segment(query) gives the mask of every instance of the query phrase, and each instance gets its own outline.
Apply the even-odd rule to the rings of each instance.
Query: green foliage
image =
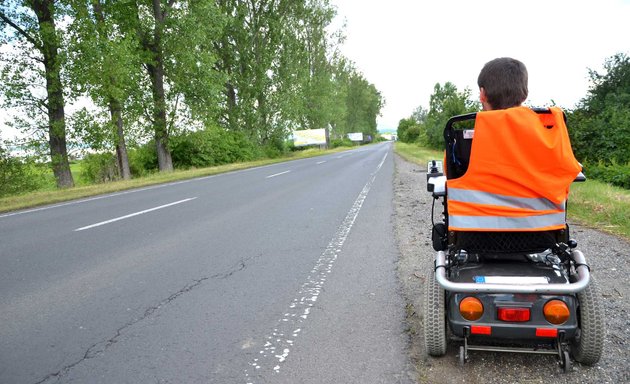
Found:
[[[601,74],[590,70],[590,76],[592,85],[587,96],[583,99],[577,109],[568,114],[568,125],[573,147],[577,158],[581,160],[595,162],[626,164],[630,161],[630,58],[623,54],[618,54],[606,60],[604,65],[605,73]]]
[[[431,147],[437,149],[444,148],[443,130],[449,118],[458,115],[480,110],[479,102],[470,100],[471,92],[467,87],[463,92],[458,91],[454,84],[447,82],[443,86],[438,83],[434,86],[434,91],[430,98],[430,106],[424,126],[426,131],[427,144]]]
[[[399,140],[406,143],[413,142],[414,138],[410,138],[408,135],[408,130],[413,127],[418,125],[416,121],[413,117],[408,117],[410,118],[401,119],[398,126],[397,131],[397,135]],[[419,131],[415,138],[416,139],[419,134]]]
[[[0,197],[12,195],[34,191],[46,185],[46,170],[44,165],[35,163],[32,159],[26,159],[14,157],[9,154],[7,150],[0,146]]]
[[[68,140],[97,152],[118,150],[123,160],[126,146],[131,174],[137,177],[161,169],[167,170],[171,159],[177,167],[197,167],[262,157],[278,157],[293,149],[286,139],[290,131],[297,129],[330,128],[332,134],[342,137],[351,132],[361,132],[366,136],[377,137],[376,120],[384,104],[383,95],[340,53],[339,46],[344,38],[342,32],[330,30],[336,12],[329,0],[248,2],[228,0],[129,1],[85,0],[42,1],[55,10],[56,25],[40,26],[31,5],[43,2],[0,1],[0,44],[14,44],[0,63],[0,93],[5,107],[24,106],[24,113],[13,120],[14,125],[38,133],[32,137],[43,143],[44,153],[50,154],[48,134],[42,127],[64,127],[47,122],[46,98],[40,91],[46,84],[40,43],[47,41],[57,47],[59,55],[54,60],[57,90],[68,99],[89,98],[94,104],[58,121],[69,123]],[[110,167],[116,163],[109,154],[87,157],[84,177],[91,182],[101,182],[117,177]],[[26,34],[9,28],[8,19],[20,21]],[[202,127],[222,127],[208,130]]]
[[[585,163],[584,167],[587,177],[597,179],[625,189],[630,189],[630,162],[625,164],[626,165],[619,164],[613,159],[609,164],[602,161],[595,163]]]
[[[119,173],[117,167],[115,155],[111,153],[106,152],[104,153],[88,154],[82,160],[80,176],[83,182],[90,184],[107,182],[119,179]]]
[[[354,144],[349,138],[345,137],[343,138],[335,138],[330,140],[330,144],[331,148],[344,147],[352,147]]]
[[[177,168],[205,167],[244,161],[253,160],[259,157],[259,153],[256,146],[251,143],[242,133],[228,131],[218,128],[208,128],[203,130],[191,132],[186,132],[172,137],[171,144],[171,152],[174,164]]]
[[[418,125],[414,125],[410,127],[409,127],[406,132],[406,142],[417,142],[421,134],[420,128]]]
[[[20,109],[24,116],[15,121],[18,128],[33,135],[35,131],[39,137],[47,137],[46,141],[49,145],[50,160],[58,187],[62,188],[74,186],[74,181],[70,171],[66,144],[65,103],[63,69],[65,62],[65,48],[63,31],[58,27],[65,16],[65,7],[55,0],[30,1],[0,0],[0,44],[11,44],[8,50],[3,48],[0,72],[0,91],[2,107],[14,107]]]
[[[153,140],[143,145],[133,148],[128,151],[129,163],[130,169],[133,176],[138,177],[145,176],[150,173],[157,171],[158,167],[156,146]]]

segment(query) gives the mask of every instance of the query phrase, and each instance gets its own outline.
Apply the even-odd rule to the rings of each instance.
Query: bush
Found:
[[[283,137],[279,136],[281,135],[274,134],[271,138],[267,140],[263,147],[263,151],[266,158],[275,158],[280,157],[289,151],[289,150]]]
[[[128,150],[128,160],[131,174],[135,177],[139,177],[144,176],[152,172],[157,171],[158,167],[157,152],[155,142],[153,140],[139,147]]]
[[[352,147],[354,144],[349,138],[345,137],[343,138],[338,138],[332,139],[330,140],[330,144],[331,148],[344,147]]]
[[[420,128],[418,125],[414,125],[409,127],[406,131],[405,138],[407,143],[410,143],[417,142],[418,138],[419,138],[421,133]]]
[[[626,189],[630,189],[630,163],[623,165],[618,164],[613,161],[612,164],[607,164],[601,161],[597,163],[585,163],[584,168],[584,173],[588,177],[606,182]]]
[[[41,188],[48,183],[46,175],[48,173],[45,165],[37,163],[31,159],[13,157],[0,146],[0,197],[19,194],[36,190]]]
[[[254,160],[260,156],[258,148],[253,144],[242,134],[238,132],[226,131],[219,128],[208,128],[200,131],[188,132],[172,137],[170,142],[171,154],[174,166],[180,168],[201,167],[205,167],[244,161]]]
[[[90,184],[108,182],[119,178],[116,156],[111,153],[101,153],[97,154],[89,154],[84,157],[81,164],[81,171],[80,176],[83,181]]]

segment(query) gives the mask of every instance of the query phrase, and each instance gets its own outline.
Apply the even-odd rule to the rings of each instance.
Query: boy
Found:
[[[525,100],[528,94],[528,75],[527,70],[524,64],[516,59],[505,57],[495,59],[485,64],[480,73],[477,82],[480,89],[480,100],[484,111],[503,109],[520,106]]]

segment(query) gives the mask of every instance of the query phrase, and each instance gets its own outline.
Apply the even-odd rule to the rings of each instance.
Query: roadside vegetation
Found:
[[[0,178],[11,185],[0,190],[0,196],[46,189],[48,184],[40,174],[51,175],[56,188],[131,180],[151,174],[284,157],[292,153],[290,138],[293,131],[327,128],[331,145],[344,144],[349,133],[360,133],[373,140],[377,137],[376,120],[384,103],[380,93],[338,49],[344,38],[342,30],[331,30],[336,8],[326,0],[316,0],[304,2],[183,0],[163,1],[45,0],[33,2],[0,0],[0,109],[10,114],[5,123],[21,133],[20,139],[0,143]],[[82,159],[80,175],[72,170],[75,159]]]
[[[351,148],[341,146],[333,149],[325,150],[312,148],[293,152],[281,157],[262,159],[251,161],[219,165],[214,167],[192,168],[165,173],[156,172],[140,177],[129,180],[117,180],[105,183],[94,183],[84,182],[74,187],[63,189],[56,188],[52,172],[45,173],[47,169],[39,170],[36,177],[32,175],[24,180],[37,180],[40,186],[36,191],[14,194],[0,198],[0,212],[5,212],[48,204],[57,203],[109,193],[113,193],[131,189],[207,176],[244,169],[272,164],[285,161],[313,157],[347,150]],[[75,177],[79,180],[83,180],[81,167],[87,164],[82,162],[77,162],[70,165]]]

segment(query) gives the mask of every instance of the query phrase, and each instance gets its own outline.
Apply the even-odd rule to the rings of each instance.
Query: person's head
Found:
[[[477,82],[480,89],[480,100],[484,110],[491,110],[502,109],[519,106],[524,102],[528,94],[528,75],[526,67],[523,63],[515,59],[505,57],[495,59],[485,64],[480,73]]]

